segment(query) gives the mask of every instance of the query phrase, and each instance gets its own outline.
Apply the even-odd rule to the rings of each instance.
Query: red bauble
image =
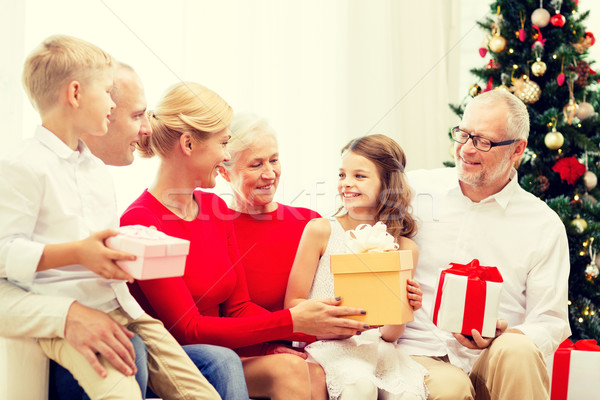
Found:
[[[551,17],[550,22],[553,26],[556,26],[561,28],[565,25],[566,21],[565,17],[561,14],[556,14]]]
[[[524,42],[526,38],[526,33],[524,29],[522,27],[518,32],[518,37],[521,42]]]
[[[482,58],[486,56],[487,52],[487,48],[481,47],[479,49],[479,53]]]
[[[559,86],[562,86],[564,84],[565,80],[565,74],[561,72],[557,77],[557,82]]]
[[[592,32],[585,32],[584,37],[585,39],[589,39],[590,41],[590,46],[595,44],[595,38]]]

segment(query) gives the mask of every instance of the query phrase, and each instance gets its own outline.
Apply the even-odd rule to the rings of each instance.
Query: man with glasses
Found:
[[[421,250],[415,277],[423,291],[423,307],[415,313],[415,320],[407,325],[405,333],[398,343],[431,372],[426,381],[432,399],[549,399],[549,380],[544,358],[552,355],[560,343],[570,335],[567,305],[568,274],[570,269],[568,245],[564,226],[558,216],[543,202],[520,187],[514,165],[525,152],[529,130],[529,117],[526,106],[516,97],[506,91],[494,90],[477,96],[467,107],[459,126],[451,129],[454,142],[456,167],[408,173],[409,179],[415,193],[413,208],[420,225],[415,239]],[[447,268],[450,262],[466,264],[477,258],[482,265],[498,267],[504,279],[495,338],[484,338],[475,329],[469,337],[443,331],[432,323],[432,314],[437,280],[441,269]]]

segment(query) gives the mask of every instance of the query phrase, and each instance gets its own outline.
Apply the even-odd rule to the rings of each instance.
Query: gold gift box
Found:
[[[367,311],[366,315],[348,317],[372,325],[404,324],[413,320],[413,311],[408,302],[407,291],[407,279],[411,279],[413,266],[412,253],[409,249],[398,251],[330,255],[331,271],[334,277],[335,296],[342,296],[342,305],[361,308]]]

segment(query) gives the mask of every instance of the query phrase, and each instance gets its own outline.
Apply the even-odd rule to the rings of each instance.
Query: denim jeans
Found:
[[[182,347],[194,363],[206,378],[215,388],[223,400],[245,400],[249,399],[241,361],[237,354],[231,350],[223,347],[208,345],[187,345]],[[59,365],[51,361],[50,370],[50,391],[49,400],[90,400],[70,373]],[[147,353],[145,345],[136,334],[132,339],[136,354],[136,363],[138,370],[136,378],[142,390],[142,394],[147,393],[148,398],[156,397],[149,388],[146,390],[148,378],[147,363]]]
[[[89,398],[73,377],[70,372],[58,364],[51,360],[50,365],[49,390],[49,400],[89,400]],[[141,339],[138,335],[134,335],[131,340],[135,350],[137,371],[136,378],[140,386],[143,395],[145,400],[145,390],[147,386],[148,377],[147,360],[147,352],[146,347]]]
[[[246,385],[242,364],[238,355],[230,349],[218,346],[202,344],[195,345],[186,345],[182,347],[194,363],[205,377],[215,388],[223,400],[248,400],[249,397]],[[148,387],[147,394],[148,399],[153,398],[154,395]]]

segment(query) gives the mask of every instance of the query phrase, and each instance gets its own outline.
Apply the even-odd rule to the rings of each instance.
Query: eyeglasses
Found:
[[[481,151],[487,152],[494,147],[508,145],[516,142],[522,139],[514,139],[498,142],[493,142],[486,138],[480,136],[476,136],[469,133],[463,130],[456,126],[451,131],[452,139],[456,142],[461,144],[465,144],[471,138],[473,142],[473,146],[477,149]]]

